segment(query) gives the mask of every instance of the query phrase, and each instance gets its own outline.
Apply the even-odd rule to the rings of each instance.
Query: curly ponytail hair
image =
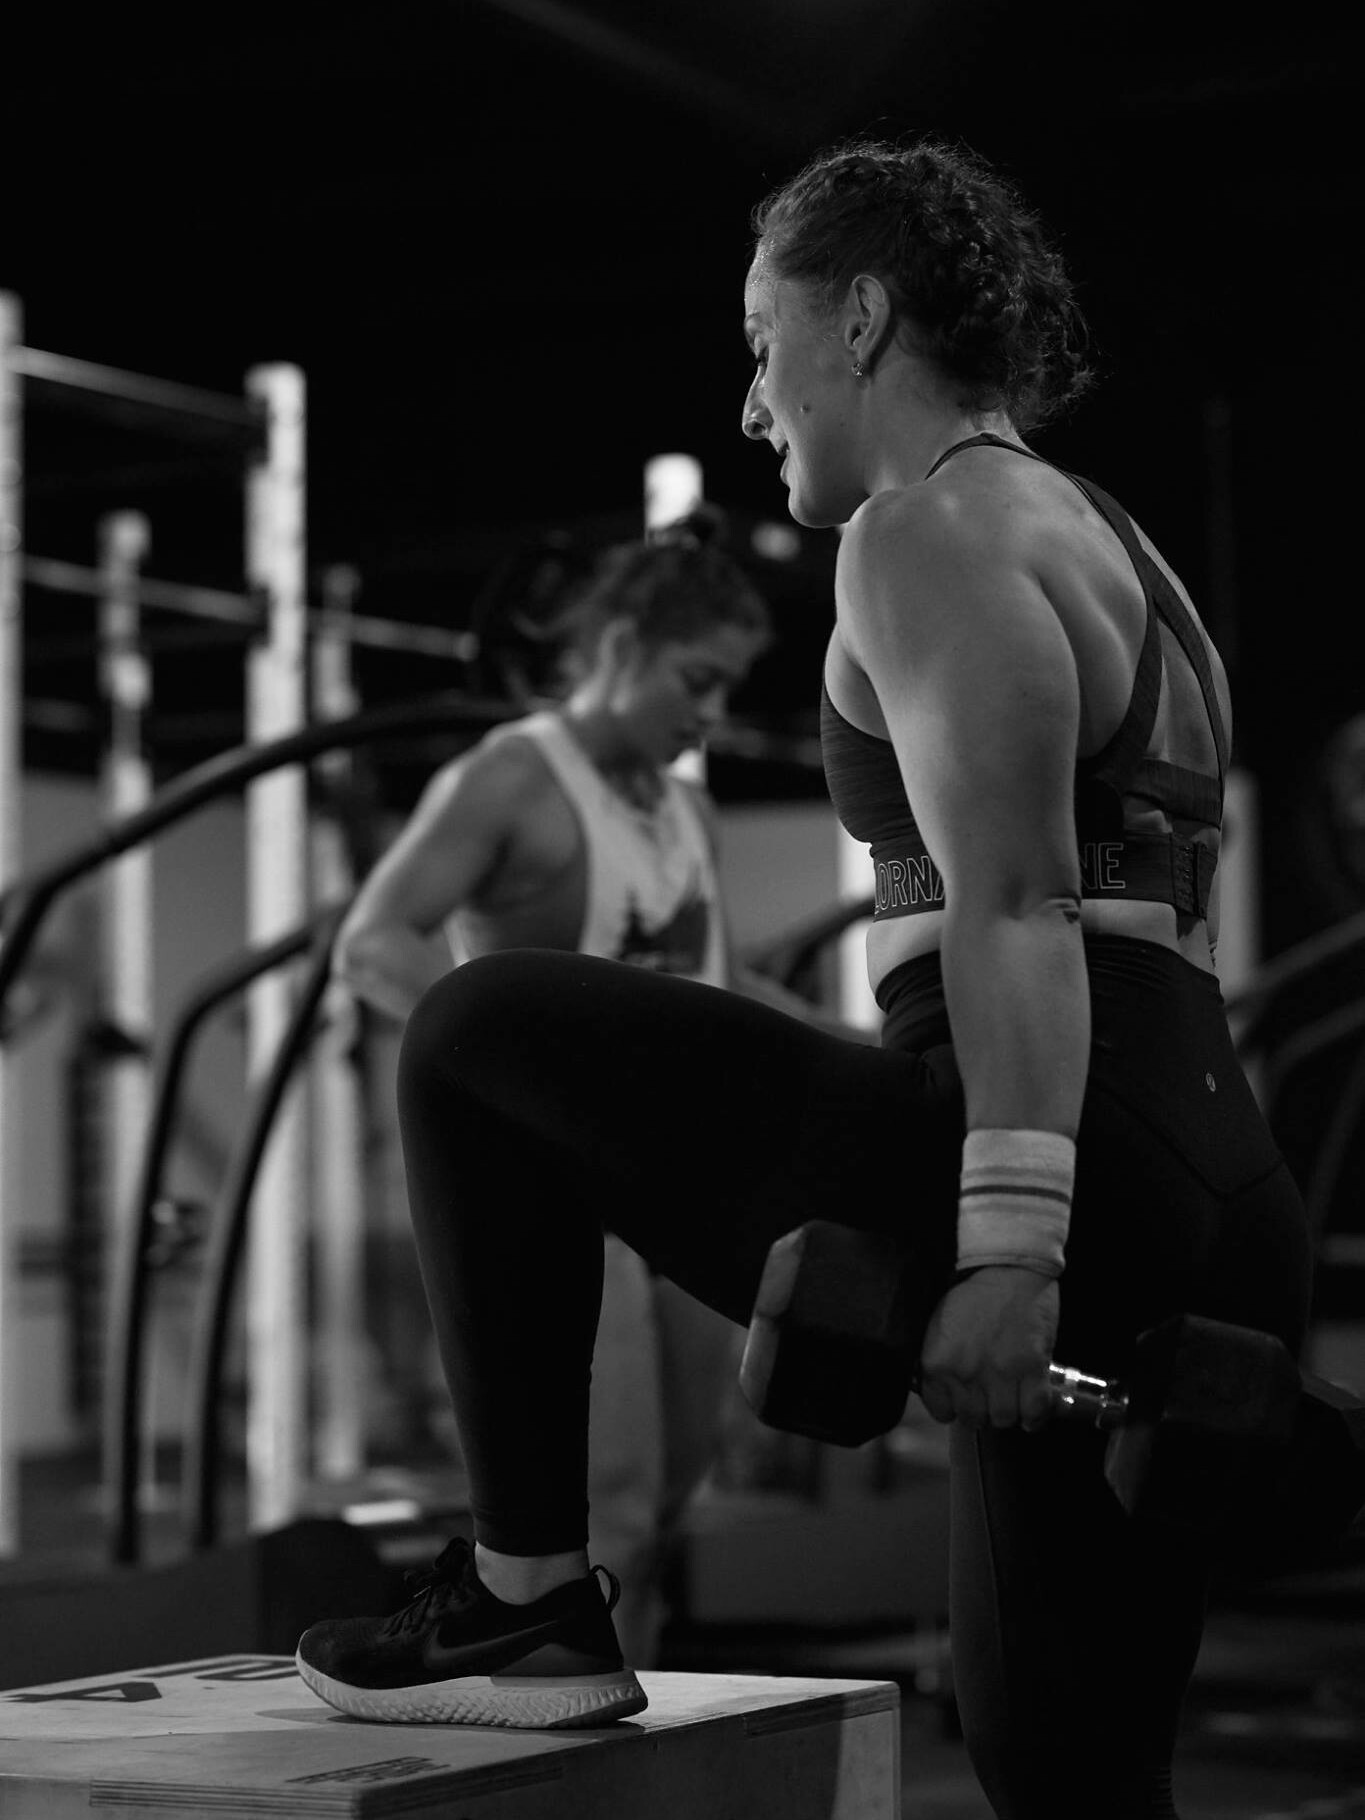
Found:
[[[808,284],[827,308],[839,304],[855,274],[866,271],[883,280],[917,350],[960,388],[962,405],[975,412],[1005,410],[1022,430],[1037,426],[1069,405],[1091,383],[1085,324],[1060,257],[1036,217],[1005,180],[972,154],[924,137],[905,147],[872,140],[853,140],[820,155],[757,206],[751,219],[757,250],[779,277]]]

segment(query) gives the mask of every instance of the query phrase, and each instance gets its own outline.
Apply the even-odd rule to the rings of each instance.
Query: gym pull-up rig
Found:
[[[307,1488],[310,1452],[324,1475],[343,1477],[359,1469],[363,1444],[356,1341],[364,1220],[356,1090],[328,1017],[309,1036],[316,1108],[330,1135],[310,1184],[307,1102],[279,1078],[282,1060],[300,1054],[300,999],[326,992],[325,952],[299,978],[291,962],[326,940],[354,884],[350,857],[335,821],[309,819],[307,760],[335,776],[351,749],[387,735],[463,731],[473,738],[513,710],[458,689],[364,714],[350,684],[350,648],[358,643],[466,664],[478,651],[473,634],[357,615],[355,572],[335,567],[324,576],[320,609],[306,601],[304,378],[292,365],[252,367],[241,400],[26,347],[18,299],[0,293],[0,928],[0,1003],[22,968],[49,906],[75,881],[101,870],[108,1015],[134,1041],[105,1072],[111,1257],[108,1358],[118,1367],[106,1377],[105,1460],[126,1466],[139,1399],[127,1388],[140,1363],[143,1279],[129,1280],[143,1247],[126,1226],[145,1211],[138,1192],[153,1134],[145,1042],[151,1028],[150,839],[199,807],[238,789],[245,793],[246,962],[247,1077],[257,1108],[228,1187],[250,1197],[253,1215],[246,1290],[248,1520],[254,1529],[274,1529],[297,1513]],[[22,546],[24,394],[60,396],[101,417],[241,460],[245,481],[245,594],[154,580],[142,573],[151,531],[140,513],[114,512],[100,522],[98,569],[27,553]],[[21,851],[22,607],[24,585],[98,601],[100,674],[109,738],[103,766],[104,828],[92,839],[27,873]],[[138,616],[143,605],[240,628],[247,645],[245,743],[153,790],[142,736],[152,681]],[[9,1326],[16,1309],[17,1098],[14,1059],[0,1047],[0,1348],[18,1349]],[[681,516],[700,501],[701,471],[689,456],[657,456],[645,467],[645,533]],[[19,1552],[16,1445],[16,1372],[0,1373],[0,1558]],[[326,1362],[315,1433],[308,1432],[306,1269],[310,1229],[321,1290],[317,1339]],[[328,1209],[325,1222],[309,1220],[314,1197]]]
[[[174,439],[188,427],[243,458],[246,470],[245,569],[248,589],[258,598],[261,632],[247,656],[247,736],[265,742],[303,726],[307,712],[305,564],[305,384],[298,368],[282,364],[253,367],[240,400],[25,347],[18,299],[0,299],[0,767],[0,885],[20,874],[21,606],[25,580],[82,582],[80,575],[58,576],[41,560],[26,569],[22,541],[23,411],[26,389],[77,394],[98,411],[103,403],[124,416],[131,410],[149,427]],[[303,1124],[285,1112],[260,1182],[272,1213],[261,1225],[271,1264],[255,1275],[250,1317],[264,1370],[254,1445],[270,1462],[271,1497],[288,1497],[299,1410],[284,1388],[299,1366],[302,1278],[301,1183],[305,1166]],[[247,790],[247,933],[252,942],[271,941],[299,924],[307,910],[305,773],[295,766],[254,780]],[[0,1056],[0,1320],[5,1320],[13,1248],[8,1236],[15,1189],[13,1074],[7,1059]],[[266,1065],[288,1018],[289,981],[279,974],[259,981],[248,1004],[247,1064],[253,1072]],[[0,1554],[17,1549],[17,1495],[13,1462],[13,1390],[0,1390]],[[182,610],[225,616],[225,602],[202,596],[174,600]],[[119,554],[128,567],[137,541],[126,533]]]
[[[357,615],[351,571],[330,571],[321,610],[310,615],[306,594],[305,381],[297,366],[253,366],[240,399],[26,347],[19,300],[0,293],[0,876],[6,943],[0,963],[9,978],[19,969],[44,905],[69,881],[123,854],[110,870],[111,988],[119,1015],[134,1030],[150,1016],[147,985],[148,836],[237,784],[246,787],[246,938],[253,950],[280,943],[309,921],[311,870],[320,891],[343,898],[352,885],[342,856],[326,832],[310,838],[305,759],[393,731],[496,719],[457,693],[388,713],[358,715],[349,683],[349,649],[358,643],[466,662],[471,653],[468,634]],[[101,523],[101,558],[96,570],[27,553],[23,547],[24,406],[55,394],[96,414],[241,459],[245,483],[245,595],[153,580],[140,574],[150,534],[140,513],[116,513]],[[26,879],[21,849],[22,609],[25,585],[91,597],[101,604],[102,681],[112,714],[104,800],[113,820],[103,836],[52,874]],[[258,1210],[247,1301],[253,1384],[248,1440],[255,1523],[276,1524],[297,1507],[306,1452],[304,1380],[307,1130],[296,1094],[279,1109],[255,1191]],[[150,680],[138,643],[137,609],[144,605],[240,626],[248,640],[244,751],[184,775],[153,799],[139,729]],[[16,1091],[13,1058],[0,1049],[0,1356],[14,1356],[9,1324],[15,1311]],[[293,981],[278,968],[254,981],[247,999],[247,1069],[252,1080],[267,1074],[292,1017]],[[18,1499],[14,1452],[16,1373],[0,1371],[0,1558],[18,1551]],[[127,1117],[113,1120],[113,1178],[122,1208],[133,1166],[130,1135],[146,1117],[146,1082],[135,1067],[112,1085]],[[309,698],[328,723],[308,733]]]

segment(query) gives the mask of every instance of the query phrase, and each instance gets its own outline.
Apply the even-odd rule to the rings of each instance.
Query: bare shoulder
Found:
[[[850,521],[842,538],[840,556],[873,577],[889,567],[899,570],[909,562],[915,569],[976,563],[995,563],[1018,554],[1027,528],[1025,505],[1011,490],[998,487],[950,488],[922,485],[886,490],[869,497]]]
[[[922,485],[886,489],[869,496],[850,520],[841,539],[841,553],[858,560],[874,560],[889,553],[900,553],[954,535],[962,520],[961,502],[954,494]]]
[[[1018,505],[998,488],[941,488],[924,484],[873,494],[850,520],[842,538],[836,575],[840,627],[854,651],[894,626],[898,646],[913,640],[917,631],[926,634],[997,597],[1001,582],[1025,568],[1024,530]]]
[[[491,819],[511,819],[534,808],[557,788],[551,771],[533,740],[511,732],[495,738],[487,738],[440,769],[431,779],[424,794],[423,808],[431,815],[477,815]]]

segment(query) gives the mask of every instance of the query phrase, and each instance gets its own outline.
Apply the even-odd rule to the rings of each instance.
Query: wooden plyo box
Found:
[[[650,1704],[644,1713],[601,1730],[547,1731],[359,1722],[338,1715],[307,1690],[287,1657],[241,1654],[0,1693],[0,1815],[5,1820],[114,1820],[198,1820],[270,1815],[286,1820],[323,1816],[348,1820],[636,1820],[899,1820],[899,1690],[890,1683],[757,1676],[641,1673]]]

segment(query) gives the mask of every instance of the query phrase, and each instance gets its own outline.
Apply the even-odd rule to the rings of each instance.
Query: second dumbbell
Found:
[[[1220,1527],[1234,1514],[1267,1452],[1288,1442],[1302,1391],[1299,1371],[1287,1349],[1272,1335],[1198,1316],[1176,1316],[1137,1338],[1128,1375],[1119,1383],[1054,1363],[1048,1375],[1057,1417],[1085,1419],[1111,1435],[1105,1454],[1105,1477],[1126,1511],[1203,1530]],[[888,1237],[818,1220],[797,1229],[772,1245],[757,1297],[739,1376],[745,1397],[765,1424],[836,1444],[858,1447],[900,1422],[918,1365],[924,1318],[914,1302],[919,1287],[907,1278],[905,1252]]]

